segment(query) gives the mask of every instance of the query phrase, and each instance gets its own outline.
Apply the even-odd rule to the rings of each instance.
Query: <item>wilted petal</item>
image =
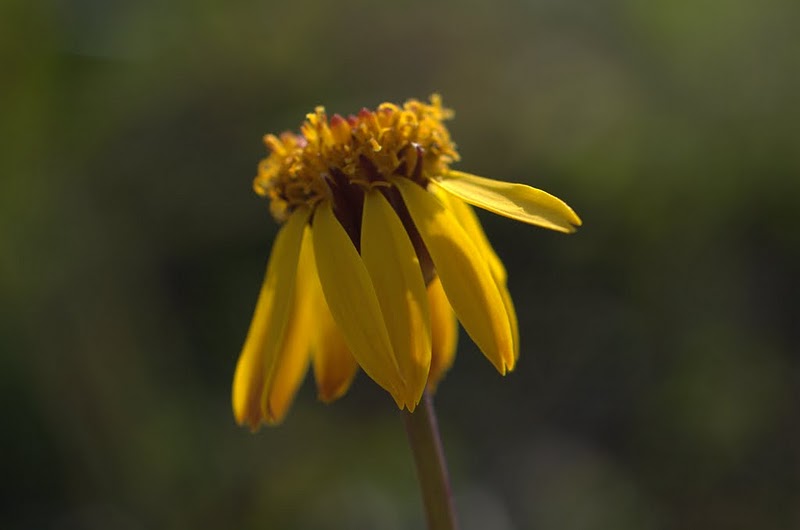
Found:
[[[366,268],[349,237],[334,215],[330,203],[325,202],[316,209],[312,230],[315,256],[318,274],[327,305],[351,352],[366,373],[393,396],[399,407],[403,407],[406,393],[405,386],[398,367],[376,293]]]
[[[486,356],[503,375],[514,364],[513,340],[508,318],[502,299],[487,263],[470,238],[455,218],[435,196],[409,180],[393,179],[392,181],[400,191],[411,216],[430,254],[443,287],[449,301],[466,331]]]
[[[433,391],[446,372],[453,364],[457,345],[458,331],[456,316],[447,299],[438,276],[431,281],[427,288],[429,299],[431,317],[432,349],[431,363],[427,389]]]
[[[434,185],[439,186],[470,204],[516,220],[563,232],[570,233],[575,231],[575,226],[581,226],[581,220],[568,205],[558,198],[543,191],[526,185],[493,180],[457,171],[449,171],[433,180]]]
[[[295,278],[304,229],[310,214],[308,209],[300,208],[294,212],[279,232],[274,242],[267,269],[254,314],[235,372],[232,393],[232,400],[235,419],[239,424],[248,423],[254,430],[262,420],[261,399],[267,381],[269,381],[276,366],[295,292]]]
[[[375,289],[401,373],[406,383],[407,395],[404,399],[409,411],[413,411],[421,397],[426,385],[431,359],[431,335],[427,293],[418,258],[406,231],[397,215],[380,191],[373,189],[366,194],[364,204],[361,240],[361,255]]]

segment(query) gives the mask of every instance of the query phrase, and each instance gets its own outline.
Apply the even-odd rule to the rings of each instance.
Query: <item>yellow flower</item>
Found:
[[[261,162],[253,187],[258,194],[269,198],[272,215],[283,224],[276,238],[250,328],[236,368],[232,395],[235,420],[254,429],[263,422],[274,424],[282,421],[311,362],[321,400],[328,402],[345,394],[358,367],[392,395],[398,407],[413,411],[426,388],[433,388],[453,362],[457,333],[456,316],[474,342],[502,375],[513,369],[520,350],[516,316],[506,285],[506,270],[489,243],[470,204],[519,221],[569,233],[582,222],[566,204],[554,196],[528,186],[496,181],[449,169],[459,157],[443,121],[453,116],[435,94],[427,104],[411,99],[401,107],[388,103],[347,118],[335,115],[329,120],[321,106],[307,116],[299,135],[288,132],[264,137],[271,154]]]

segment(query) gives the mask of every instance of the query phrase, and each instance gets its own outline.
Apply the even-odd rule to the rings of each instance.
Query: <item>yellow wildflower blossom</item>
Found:
[[[254,184],[255,192],[270,199],[271,213],[283,225],[275,240],[255,313],[236,368],[233,385],[233,407],[236,420],[255,429],[263,422],[274,425],[282,420],[311,362],[321,400],[329,402],[345,394],[358,367],[392,395],[398,407],[413,411],[426,388],[433,389],[453,361],[457,334],[456,316],[481,351],[502,375],[513,369],[520,350],[516,316],[506,285],[506,272],[483,231],[470,204],[524,222],[568,233],[582,222],[562,200],[529,186],[496,181],[449,169],[459,158],[444,121],[453,115],[435,94],[428,104],[409,99],[402,107],[386,102],[373,111],[365,109],[354,116],[328,118],[322,106],[307,116],[299,135],[289,132],[264,137],[271,154],[261,162]]]

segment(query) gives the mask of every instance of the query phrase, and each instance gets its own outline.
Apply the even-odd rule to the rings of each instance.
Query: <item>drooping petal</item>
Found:
[[[516,362],[519,357],[520,347],[519,338],[518,319],[510,293],[505,282],[501,282],[497,281],[496,284],[504,305],[507,314],[512,336],[513,344],[514,362],[508,365],[508,370],[514,370]]]
[[[314,251],[319,278],[327,305],[350,350],[360,365],[368,375],[391,394],[401,409],[404,405],[405,387],[395,356],[376,293],[366,268],[348,235],[335,216],[330,203],[324,202],[316,210],[312,228]]]
[[[485,257],[489,263],[494,278],[500,283],[504,283],[507,278],[507,272],[501,260],[497,255],[488,239],[476,214],[470,205],[438,186],[432,186],[434,193],[453,214],[478,248],[479,252]]]
[[[427,287],[429,299],[431,318],[432,344],[432,356],[427,388],[430,392],[434,391],[439,382],[452,365],[454,360],[458,337],[458,330],[456,316],[447,299],[440,280],[437,275]]]
[[[513,340],[508,317],[501,297],[488,264],[456,219],[435,196],[409,180],[396,178],[391,181],[399,190],[414,222],[429,252],[448,299],[466,331],[488,359],[492,362],[501,374],[505,374],[509,366],[514,366]]]
[[[266,273],[254,314],[235,372],[232,393],[232,402],[235,419],[240,424],[248,423],[252,429],[256,429],[262,419],[260,403],[265,381],[273,370],[288,318],[295,287],[295,276],[304,228],[307,223],[310,212],[305,208],[299,208],[292,214],[287,222],[280,230],[273,245]]]
[[[273,369],[267,373],[261,400],[262,413],[266,423],[273,425],[280,423],[284,418],[307,371],[310,359],[312,336],[308,331],[313,319],[310,277],[315,273],[309,260],[312,253],[311,229],[306,225],[296,268],[295,289],[288,320],[286,324],[283,340],[279,348]]]
[[[427,292],[416,252],[402,223],[389,203],[376,188],[366,193],[364,204],[361,240],[361,256],[374,286],[401,373],[406,383],[407,394],[404,402],[412,412],[421,398],[426,385],[431,359],[431,334]]]
[[[569,206],[560,199],[541,190],[522,184],[502,182],[452,170],[431,181],[470,204],[516,220],[562,232],[571,233],[575,231],[575,226],[581,226],[581,220]]]
[[[317,388],[318,398],[327,404],[340,398],[347,392],[357,371],[358,365],[331,315],[326,305],[322,306],[317,305],[317,323],[319,327],[313,353],[314,372]],[[323,304],[325,300],[320,300]]]
[[[518,321],[514,305],[507,287],[507,272],[502,262],[495,252],[485,233],[475,212],[470,205],[439,187],[434,187],[434,193],[453,214],[476,245],[479,251],[489,263],[492,274],[502,298],[508,316],[514,343],[514,355],[515,361],[519,356],[519,340]],[[511,365],[508,369],[514,369]]]
[[[312,291],[313,317],[313,329],[308,330],[313,336],[313,351],[312,355],[315,379],[317,387],[318,398],[325,403],[329,403],[343,396],[347,391],[357,371],[358,365],[347,345],[331,314],[324,297],[317,272],[313,250],[308,257],[312,272],[309,281],[309,286]]]

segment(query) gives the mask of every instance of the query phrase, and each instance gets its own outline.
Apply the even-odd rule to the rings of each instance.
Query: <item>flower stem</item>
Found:
[[[426,392],[414,413],[403,412],[405,426],[416,466],[417,474],[425,507],[428,530],[457,530],[457,526],[446,464],[431,396]]]

